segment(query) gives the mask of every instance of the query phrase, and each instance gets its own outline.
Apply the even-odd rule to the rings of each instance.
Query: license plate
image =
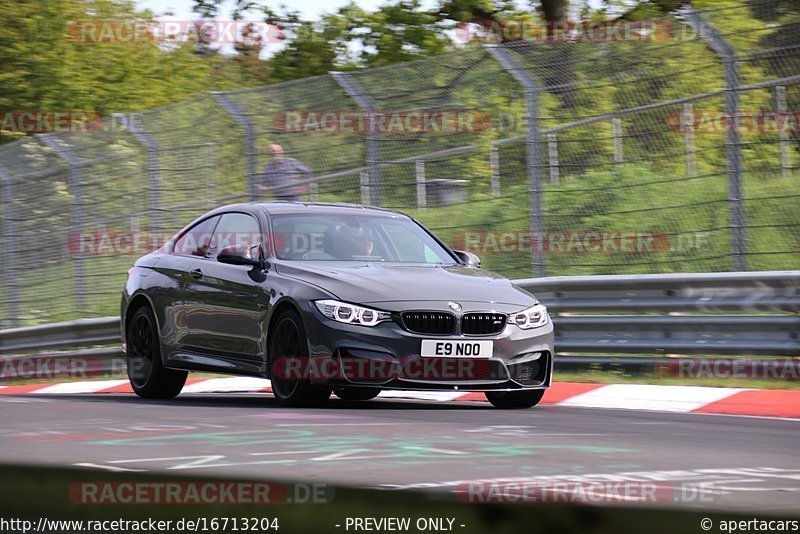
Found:
[[[484,341],[456,340],[422,340],[421,353],[421,357],[444,357],[467,358],[491,358],[493,354],[493,341],[488,340]]]

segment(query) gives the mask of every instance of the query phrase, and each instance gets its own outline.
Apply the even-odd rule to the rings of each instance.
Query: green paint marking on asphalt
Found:
[[[540,450],[567,450],[589,454],[609,454],[634,452],[626,448],[576,444],[512,444],[502,443],[490,444],[458,443],[449,438],[397,439],[391,436],[350,435],[338,436],[321,435],[314,430],[298,428],[280,428],[252,430],[180,433],[157,436],[131,437],[88,442],[96,445],[119,446],[211,445],[223,447],[238,447],[252,445],[281,445],[280,450],[271,449],[277,456],[282,452],[290,453],[295,450],[313,450],[315,454],[323,455],[359,450],[359,454],[347,455],[329,460],[336,463],[344,463],[358,460],[371,456],[381,457],[383,461],[397,465],[419,465],[447,459],[454,462],[475,458],[501,458],[529,456]]]
[[[547,449],[570,450],[580,452],[597,454],[618,453],[630,453],[635,451],[631,449],[616,447],[610,447],[591,445],[567,444],[537,445],[526,445],[497,445],[483,446],[480,450],[483,452],[493,453],[504,452],[510,455],[522,456],[527,455],[536,450]]]

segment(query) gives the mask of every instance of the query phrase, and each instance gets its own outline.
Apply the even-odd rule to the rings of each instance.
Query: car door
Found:
[[[197,351],[227,358],[257,360],[261,358],[263,329],[270,299],[269,290],[266,285],[268,278],[262,270],[256,267],[225,264],[216,261],[217,254],[226,246],[241,244],[248,246],[261,245],[262,234],[258,220],[253,215],[238,212],[222,214],[206,256],[190,274],[185,290],[188,325],[187,346]]]
[[[191,270],[199,268],[198,262],[204,262],[216,226],[219,221],[220,216],[213,216],[200,221],[182,233],[168,251],[159,258],[156,268],[165,278],[166,282],[162,283],[155,298],[159,322],[161,326],[161,337],[167,348],[185,346],[188,330],[185,301],[185,288],[191,277]]]

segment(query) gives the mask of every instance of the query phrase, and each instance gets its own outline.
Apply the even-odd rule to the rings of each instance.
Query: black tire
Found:
[[[492,392],[485,392],[486,399],[494,406],[502,409],[514,408],[529,408],[538,404],[541,400],[545,392],[544,388],[536,390],[530,390],[503,392],[504,391]]]
[[[269,356],[272,386],[272,392],[281,405],[295,407],[309,407],[322,405],[330,397],[332,390],[326,387],[311,384],[301,371],[295,376],[278,376],[276,361],[280,363],[280,368],[305,370],[309,353],[307,340],[303,323],[297,311],[289,309],[281,313],[273,323],[269,337]],[[294,367],[288,362],[300,360],[301,365]]]
[[[161,355],[159,334],[154,314],[148,306],[143,306],[136,310],[127,324],[126,342],[127,346],[126,356],[127,372],[129,380],[134,391],[139,397],[147,399],[162,399],[173,398],[181,392],[187,377],[187,372],[164,368]]]
[[[340,388],[335,388],[333,391],[336,396],[341,399],[347,401],[364,401],[373,399],[379,395],[381,391],[381,388],[361,387],[344,387]]]

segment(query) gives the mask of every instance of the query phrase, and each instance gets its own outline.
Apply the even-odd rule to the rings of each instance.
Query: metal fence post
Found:
[[[501,194],[500,169],[499,148],[497,144],[492,144],[490,147],[490,184],[492,197],[499,197]]]
[[[14,178],[4,169],[0,166],[0,193],[3,205],[2,238],[0,245],[0,275],[5,278],[7,311],[9,317],[7,327],[14,327],[18,325],[19,311],[19,285],[17,281],[18,270],[17,265],[17,254],[19,250],[16,224],[17,220],[15,200],[15,185]]]
[[[258,200],[259,195],[256,189],[256,182],[257,168],[255,141],[256,134],[254,125],[252,121],[236,103],[229,99],[226,93],[222,92],[210,92],[209,94],[213,97],[220,106],[242,129],[246,163],[247,192],[251,200]]]
[[[557,135],[554,133],[547,134],[548,144],[548,158],[550,179],[551,185],[557,185],[560,181],[560,174],[558,156],[558,152]]]
[[[541,246],[536,246],[544,236],[545,228],[542,206],[541,171],[542,167],[541,163],[539,121],[539,87],[533,78],[511,55],[507,48],[500,45],[485,45],[486,50],[524,89],[528,131],[526,138],[526,161],[529,186],[529,202],[530,206],[529,221],[534,243],[532,254],[532,268],[534,276],[541,277],[546,276],[546,258]]]
[[[789,130],[787,129],[789,117],[787,107],[786,90],[786,86],[776,86],[776,104],[780,143],[780,155],[782,175],[785,177],[789,175],[791,171],[789,135]]]
[[[68,186],[72,197],[70,223],[72,232],[81,232],[86,223],[84,213],[84,203],[82,193],[83,169],[79,158],[68,148],[59,143],[58,139],[52,134],[39,134],[38,138],[42,143],[53,150],[57,156],[63,160],[69,167],[68,176]],[[78,311],[86,312],[86,275],[83,255],[79,252],[71,257],[74,267],[74,281],[75,297]]]
[[[427,194],[425,168],[425,160],[417,160],[415,163],[416,191],[417,199],[417,206],[422,208],[427,207]]]
[[[612,117],[612,124],[613,150],[614,164],[623,164],[624,158],[622,132],[622,120],[618,117]]]
[[[686,165],[687,177],[691,178],[696,176],[696,161],[694,131],[695,125],[694,120],[693,107],[692,103],[686,103],[683,107],[683,112],[681,122],[685,141]]]
[[[161,184],[159,162],[158,145],[151,135],[144,130],[140,121],[141,114],[128,113],[126,114],[113,114],[113,118],[120,124],[126,127],[133,137],[143,145],[146,151],[148,182],[150,221],[150,231],[164,231],[160,202]]]
[[[381,113],[376,110],[374,103],[353,77],[345,73],[337,72],[331,72],[331,76],[340,86],[355,102],[361,110],[367,114],[365,140],[365,161],[368,168],[369,178],[370,197],[374,206],[381,206],[382,201],[381,180],[381,173],[380,169],[381,159],[379,140],[379,130],[378,125],[380,121]]]
[[[686,21],[721,59],[724,70],[724,87],[725,113],[730,122],[726,132],[725,148],[727,164],[728,186],[728,200],[730,216],[732,266],[734,271],[747,271],[746,226],[743,198],[741,155],[741,146],[737,123],[739,100],[739,87],[738,58],[735,50],[712,25],[707,22],[697,11],[690,7],[684,7],[678,12]]]

